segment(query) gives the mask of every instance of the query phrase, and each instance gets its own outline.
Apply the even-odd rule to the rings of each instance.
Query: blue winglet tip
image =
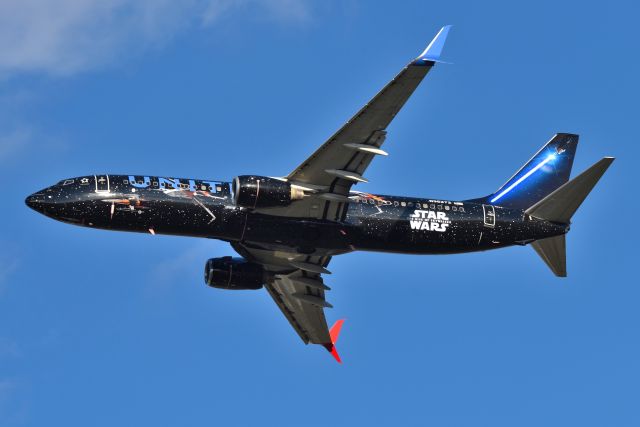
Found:
[[[447,36],[452,25],[447,25],[442,27],[434,38],[429,44],[423,52],[413,62],[414,66],[415,65],[425,64],[431,62],[440,62],[440,56],[442,52]]]

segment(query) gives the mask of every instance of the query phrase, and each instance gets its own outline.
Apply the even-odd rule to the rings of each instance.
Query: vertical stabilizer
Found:
[[[546,144],[500,188],[494,193],[486,197],[482,202],[517,209],[526,209],[546,196],[568,181],[570,174],[579,138],[577,134],[558,133]]]
[[[533,248],[548,266],[557,277],[567,277],[566,264],[566,250],[565,235],[561,235],[540,240],[535,241],[531,244]]]

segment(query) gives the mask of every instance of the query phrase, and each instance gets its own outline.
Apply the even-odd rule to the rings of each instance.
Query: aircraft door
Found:
[[[484,222],[484,226],[492,228],[495,227],[496,221],[495,210],[494,206],[490,205],[484,205],[483,203]]]
[[[96,188],[95,192],[109,192],[110,190],[109,176],[107,175],[94,175]]]

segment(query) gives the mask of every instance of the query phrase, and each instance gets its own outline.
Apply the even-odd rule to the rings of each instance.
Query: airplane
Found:
[[[335,345],[344,321],[340,319],[329,329],[323,309],[332,307],[325,297],[330,288],[323,280],[332,257],[354,251],[373,251],[409,254],[449,254],[482,251],[516,245],[531,245],[557,277],[567,275],[565,236],[569,230],[572,216],[613,161],[613,157],[605,157],[573,179],[569,178],[578,142],[577,134],[558,133],[493,194],[469,200],[444,200],[372,194],[352,190],[353,185],[367,181],[363,174],[374,158],[388,155],[381,147],[386,138],[388,126],[419,84],[440,59],[450,26],[444,26],[418,58],[413,60],[359,111],[308,158],[285,177],[245,175],[235,177],[231,182],[212,180],[154,176],[97,174],[65,179],[26,198],[28,207],[56,220],[90,228],[217,239],[228,242],[240,257],[227,256],[209,259],[205,267],[205,281],[210,287],[232,290],[256,290],[265,288],[304,343],[322,344],[341,364]]]

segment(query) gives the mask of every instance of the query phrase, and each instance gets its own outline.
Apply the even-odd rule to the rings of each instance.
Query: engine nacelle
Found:
[[[257,176],[239,176],[234,179],[233,184],[234,202],[236,206],[250,209],[287,206],[294,200],[302,199],[305,196],[303,190],[294,187],[288,182],[273,178]]]
[[[264,283],[264,270],[261,265],[249,262],[241,258],[228,257],[214,258],[208,260],[205,267],[205,281],[209,286],[222,289],[235,290],[256,290],[262,288]]]

